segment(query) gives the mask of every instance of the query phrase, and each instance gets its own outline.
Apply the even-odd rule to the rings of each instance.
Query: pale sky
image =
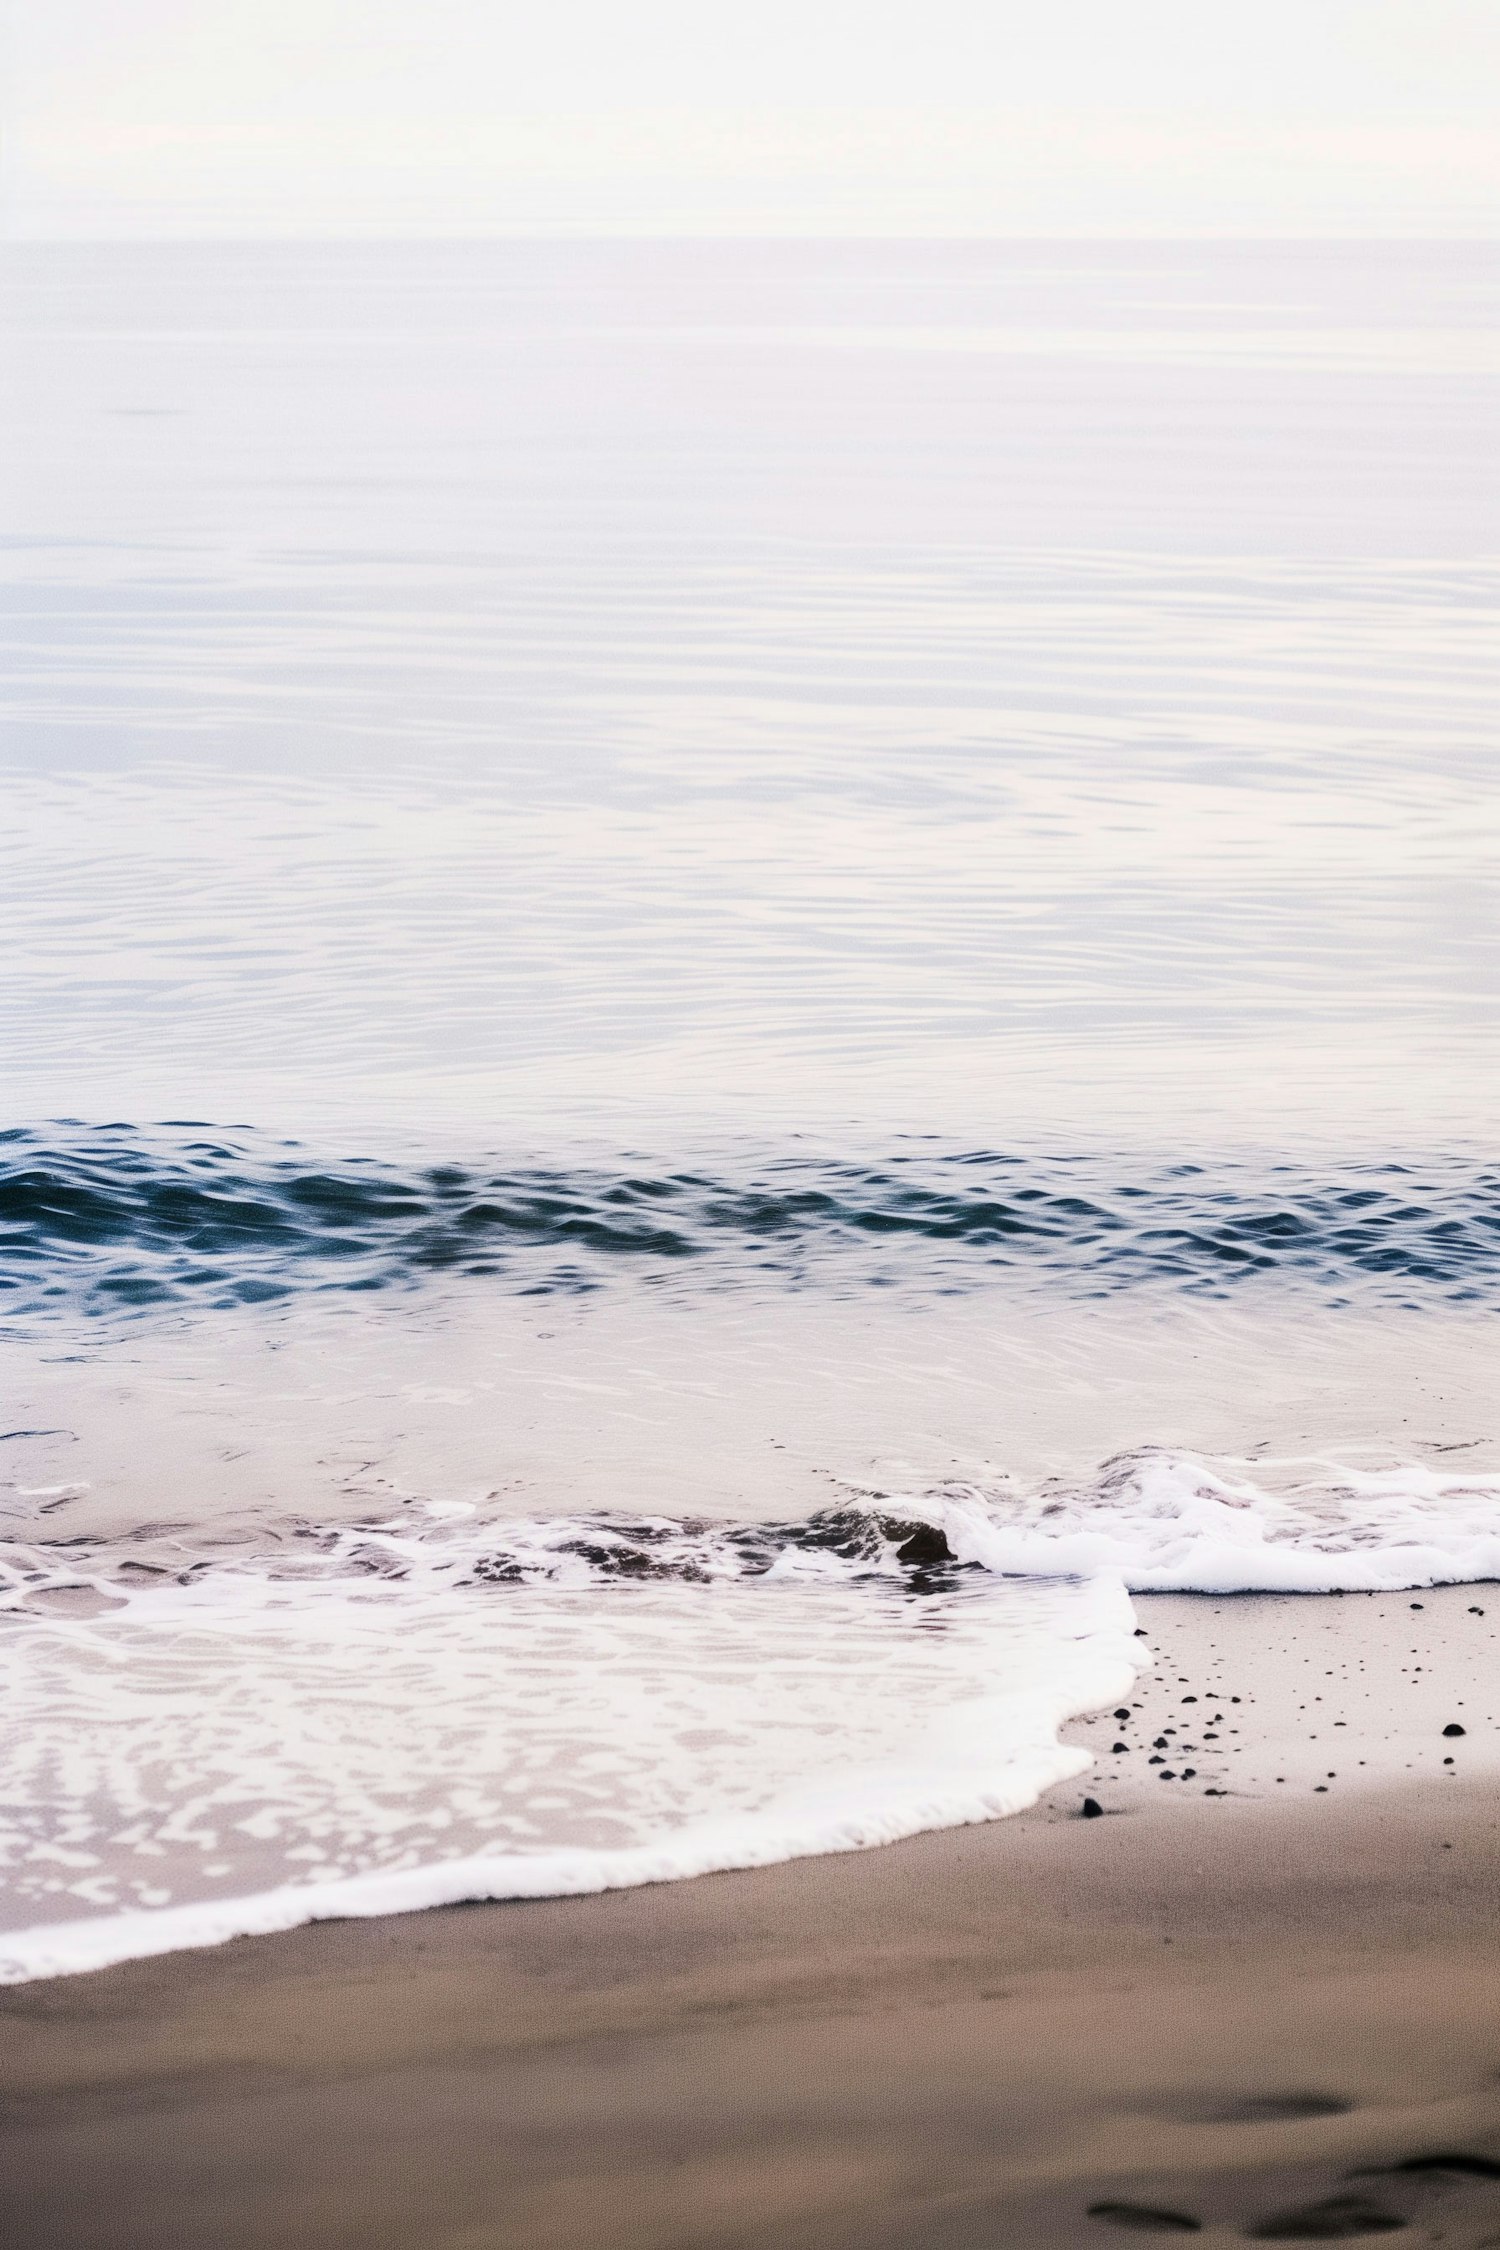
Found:
[[[10,235],[466,233],[1487,234],[1500,231],[1500,0],[882,0],[474,0],[11,0],[5,36],[4,222]]]

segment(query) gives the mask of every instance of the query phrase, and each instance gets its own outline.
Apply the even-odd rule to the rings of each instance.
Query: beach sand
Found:
[[[683,2250],[762,2244],[824,2250],[989,2250],[1187,2235],[1209,2242],[1353,2239],[1400,2230],[1409,2243],[1500,2244],[1500,1812],[1495,1785],[1499,1589],[1473,1587],[1406,1596],[1142,1601],[1155,1661],[1127,1706],[1073,1730],[1101,1752],[1097,1769],[1020,1818],[872,1851],[600,1897],[485,1906],[334,1924],[12,1989],[0,1997],[0,2238],[13,2250]]]

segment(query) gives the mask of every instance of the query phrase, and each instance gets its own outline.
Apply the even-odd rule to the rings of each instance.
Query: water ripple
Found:
[[[591,1289],[627,1268],[657,1279],[689,1262],[699,1282],[864,1287],[891,1281],[960,1290],[1003,1268],[1094,1295],[1155,1283],[1213,1295],[1268,1277],[1293,1277],[1336,1301],[1355,1289],[1394,1301],[1487,1301],[1500,1295],[1500,1171],[1458,1154],[1418,1164],[1152,1163],[1125,1157],[965,1150],[924,1141],[897,1143],[879,1160],[762,1150],[680,1170],[637,1163],[409,1163],[338,1155],[252,1133],[122,1125],[15,1129],[0,1135],[0,1288],[12,1316],[68,1303],[99,1312],[173,1303],[221,1306],[319,1289],[384,1290],[437,1274],[485,1276],[533,1294]]]

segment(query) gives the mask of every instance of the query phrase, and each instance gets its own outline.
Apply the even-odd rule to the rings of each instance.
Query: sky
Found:
[[[11,0],[4,33],[3,225],[10,236],[676,233],[1055,235],[1478,235],[1500,230],[1500,5],[1490,0],[1070,0],[573,0],[109,0]]]

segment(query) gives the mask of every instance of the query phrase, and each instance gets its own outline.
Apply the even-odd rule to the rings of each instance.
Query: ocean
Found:
[[[1495,1162],[1495,275],[1482,243],[488,242],[16,245],[2,252],[7,508],[0,1178],[0,1975],[17,1980],[337,1914],[606,1888],[873,1844],[1088,1786],[1067,1720],[1131,1695],[1157,1591],[1323,1595],[1500,1577],[1500,1456],[1491,1322],[1500,1296],[1500,1173]]]

